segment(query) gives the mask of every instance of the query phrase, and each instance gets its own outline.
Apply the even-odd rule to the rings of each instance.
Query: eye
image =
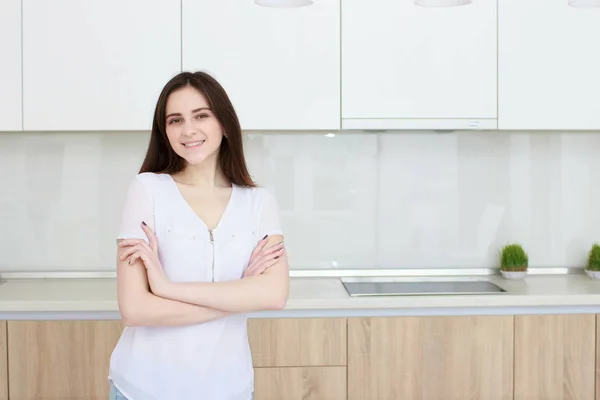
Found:
[[[197,115],[198,120],[199,119],[208,118],[209,116],[208,114],[204,113],[202,114]]]
[[[171,124],[176,123],[180,121],[180,118],[173,118],[175,119],[171,119],[169,122],[169,124]]]

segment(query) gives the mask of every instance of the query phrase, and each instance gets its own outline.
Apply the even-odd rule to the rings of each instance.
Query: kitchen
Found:
[[[600,3],[596,0],[441,0],[314,0],[312,4],[283,7],[277,2],[188,0],[83,2],[74,0],[3,0],[0,5],[0,153],[2,190],[0,216],[0,399],[108,399],[107,373],[109,357],[123,329],[116,297],[115,238],[127,184],[137,171],[146,149],[154,104],[164,82],[181,70],[203,70],[215,75],[231,96],[245,134],[245,151],[253,178],[277,195],[291,268],[290,297],[284,309],[251,314],[248,328],[255,373],[255,400],[522,399],[598,399],[600,284],[586,269],[594,243],[600,242],[600,188],[594,180],[600,168],[600,75],[600,52],[594,51],[600,32]],[[516,243],[526,252],[526,274],[513,279],[499,270],[503,248]]]

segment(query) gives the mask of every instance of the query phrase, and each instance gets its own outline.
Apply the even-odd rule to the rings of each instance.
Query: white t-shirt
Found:
[[[207,227],[184,199],[171,176],[167,174],[143,173],[136,176],[130,185],[118,237],[148,239],[141,227],[142,220],[154,231],[158,239],[159,258],[167,276],[172,282],[208,282],[240,279],[256,244],[266,235],[282,234],[277,202],[267,190],[262,188],[246,188],[234,185],[228,205],[217,227],[213,232],[213,244]],[[197,400],[201,399],[220,400],[249,400],[255,383],[246,326],[248,317],[244,314],[234,315],[201,324],[177,327],[126,327],[111,357],[109,378],[129,400]]]

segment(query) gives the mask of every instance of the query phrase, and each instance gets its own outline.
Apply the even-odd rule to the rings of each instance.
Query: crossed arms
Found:
[[[242,279],[224,282],[204,283],[174,283],[167,280],[158,261],[156,246],[156,238],[146,225],[144,230],[148,236],[149,244],[139,239],[123,240],[118,246],[117,267],[118,302],[123,322],[128,326],[183,326],[203,323],[237,313],[244,313],[265,310],[279,310],[285,307],[289,291],[289,267],[285,251],[277,252],[277,258],[267,256],[284,241],[281,235],[269,236],[260,243],[253,253],[247,272]]]

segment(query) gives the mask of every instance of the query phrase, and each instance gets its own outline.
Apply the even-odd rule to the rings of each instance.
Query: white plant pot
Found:
[[[525,278],[527,274],[527,271],[507,271],[501,270],[501,272],[502,276],[506,279],[516,280]]]
[[[592,279],[600,279],[600,271],[591,271],[586,269],[585,271],[588,276]]]

